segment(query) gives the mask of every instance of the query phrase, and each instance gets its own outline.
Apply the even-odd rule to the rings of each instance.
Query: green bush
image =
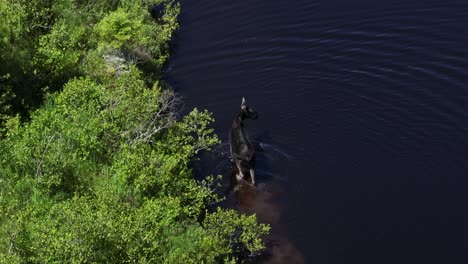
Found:
[[[214,178],[210,177],[199,183],[193,179],[190,164],[200,150],[208,150],[219,141],[210,126],[214,120],[209,112],[196,109],[181,118],[179,112],[179,101],[172,90],[156,78],[169,52],[169,41],[177,25],[177,16],[180,7],[169,1],[163,3],[167,9],[163,18],[157,23],[151,19],[145,1],[80,1],[65,0],[45,2],[37,1],[0,1],[0,13],[8,18],[0,27],[3,43],[0,47],[0,63],[20,66],[16,72],[1,72],[0,125],[0,263],[236,263],[261,253],[264,247],[260,237],[268,232],[269,226],[258,224],[255,216],[240,215],[234,211],[219,208],[214,212],[208,212],[207,205],[220,200],[213,192]],[[48,91],[40,108],[33,111],[24,96],[19,94],[19,84],[36,83],[29,88]],[[21,118],[15,106],[16,99],[30,112]],[[17,54],[28,54],[29,62]],[[17,53],[5,54],[14,49],[19,49]],[[21,45],[14,47],[21,40],[28,40]],[[7,61],[14,54],[14,60]]]

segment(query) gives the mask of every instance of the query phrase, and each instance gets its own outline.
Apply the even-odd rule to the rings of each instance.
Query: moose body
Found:
[[[252,184],[255,184],[255,147],[251,142],[246,131],[244,123],[246,119],[250,119],[255,120],[259,117],[256,111],[246,105],[245,98],[242,98],[241,109],[240,113],[238,114],[233,123],[229,133],[230,150],[232,159],[236,166],[238,170],[237,178],[241,179],[245,179],[245,172],[249,171],[252,180]]]

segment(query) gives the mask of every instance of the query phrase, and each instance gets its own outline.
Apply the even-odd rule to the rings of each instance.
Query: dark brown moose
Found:
[[[242,98],[241,109],[240,113],[238,114],[233,123],[229,133],[229,139],[231,156],[232,160],[235,164],[238,170],[237,178],[240,180],[245,178],[246,172],[249,173],[252,181],[252,184],[255,185],[255,148],[248,136],[248,134],[245,128],[245,120],[250,119],[255,121],[258,117],[258,113],[248,106],[247,106],[245,98]]]

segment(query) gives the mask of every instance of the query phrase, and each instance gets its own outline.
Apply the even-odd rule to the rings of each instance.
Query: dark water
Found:
[[[167,71],[167,78],[185,99],[187,110],[196,106],[213,111],[216,121],[215,127],[225,143],[202,161],[198,173],[230,175],[227,136],[232,120],[239,110],[242,95],[259,113],[259,119],[249,123],[250,135],[258,144],[257,190],[241,184],[228,193],[227,205],[247,213],[255,212],[261,220],[272,224],[273,229],[269,241],[270,257],[262,262],[271,263],[468,263],[468,1],[313,1],[309,0],[273,1],[182,0],[181,29],[177,37],[175,51]]]

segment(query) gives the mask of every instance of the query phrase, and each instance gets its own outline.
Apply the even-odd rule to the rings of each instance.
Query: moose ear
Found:
[[[244,97],[242,98],[241,109],[245,109],[246,107],[246,102]]]

